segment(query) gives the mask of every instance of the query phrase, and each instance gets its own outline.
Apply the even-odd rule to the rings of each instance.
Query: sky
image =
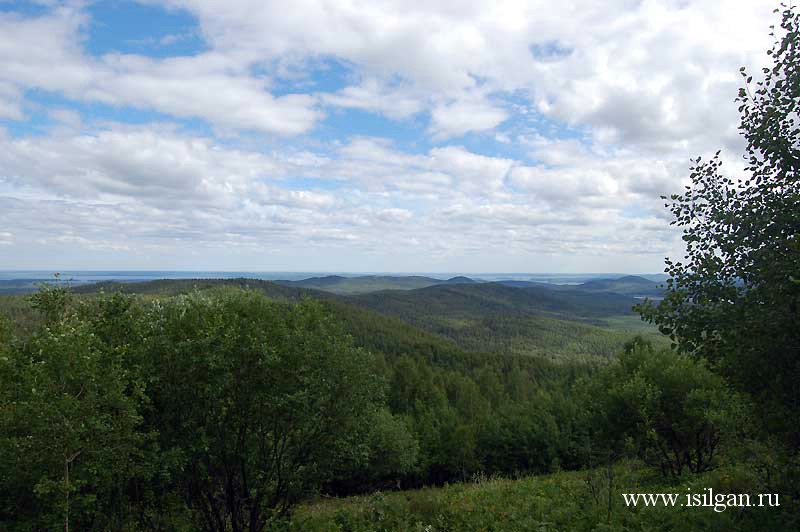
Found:
[[[757,73],[766,63],[776,2],[764,0],[444,1],[318,0],[0,1],[0,269],[95,269],[398,272],[661,272],[665,257],[681,257],[680,237],[659,195],[680,192],[687,183],[690,158],[722,152],[726,172],[742,172],[736,97],[742,65]]]

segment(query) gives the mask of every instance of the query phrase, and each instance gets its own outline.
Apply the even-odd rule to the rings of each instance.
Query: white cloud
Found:
[[[563,204],[581,204],[603,208],[633,206],[642,211],[648,211],[661,206],[660,195],[672,193],[681,187],[687,173],[686,162],[674,157],[660,159],[630,151],[620,150],[604,151],[595,147],[588,146],[577,140],[551,140],[539,136],[529,139],[521,139],[522,144],[529,146],[531,155],[539,163],[534,165],[518,165],[510,171],[509,179],[512,185],[533,195],[532,199]]]
[[[597,129],[616,142],[642,143],[662,150],[709,133],[717,138],[736,117],[732,101],[738,81],[735,73],[741,64],[760,66],[769,43],[767,34],[774,6],[767,2],[722,1],[616,0],[601,3],[585,1],[555,3],[547,1],[460,2],[457,9],[448,2],[431,1],[400,4],[386,1],[351,4],[325,0],[294,2],[198,0],[175,0],[170,3],[197,14],[207,39],[215,49],[227,52],[246,50],[266,59],[335,57],[351,65],[371,83],[399,78],[419,93],[430,95],[431,133],[441,139],[469,132],[494,128],[506,118],[506,111],[494,104],[464,101],[464,97],[479,89],[482,93],[511,92],[538,104],[540,111],[556,119]],[[372,109],[384,108],[372,98],[376,90],[356,85],[328,101]],[[406,102],[397,116],[415,111],[415,102]]]
[[[319,96],[327,104],[344,108],[353,108],[382,114],[390,118],[400,120],[405,119],[421,111],[424,103],[422,96],[411,93],[403,88],[393,88],[384,86],[377,80],[373,78],[364,81],[360,84],[348,86],[334,93],[324,93]]]
[[[25,117],[22,107],[22,91],[17,87],[9,83],[0,81],[0,119],[23,120]]]
[[[475,154],[462,147],[454,146],[450,146],[443,148],[436,148],[430,151],[430,166],[434,169],[453,176],[456,181],[468,192],[481,194],[499,190],[503,185],[505,178],[513,163],[510,159],[491,157]]]
[[[495,128],[508,118],[508,114],[503,110],[484,101],[457,101],[452,103],[434,107],[431,113],[431,123],[430,130],[435,138],[442,139],[459,136],[469,132],[490,130]]]
[[[303,94],[292,94],[276,97],[267,92],[268,80],[255,78],[243,72],[228,72],[233,60],[229,58],[204,55],[156,60],[133,56],[105,56],[98,73],[99,78],[87,92],[86,97],[114,105],[151,108],[179,117],[202,117],[222,127],[254,130],[285,135],[295,135],[309,131],[322,115],[315,108],[316,98]]]
[[[0,73],[0,82],[7,86],[58,91],[75,100],[97,101],[116,106],[129,106],[160,111],[178,117],[199,117],[225,128],[253,130],[282,135],[295,135],[309,131],[323,115],[316,108],[316,99],[310,95],[292,94],[276,97],[268,92],[270,79],[252,76],[248,70],[257,58],[233,54],[226,55],[210,52],[194,56],[157,59],[133,55],[110,54],[98,59],[87,56],[82,49],[81,42],[87,19],[82,12],[69,8],[60,8],[47,15],[34,18],[24,18],[11,14],[0,14],[0,62],[4,67]]]
[[[381,209],[376,215],[379,220],[392,223],[400,223],[408,221],[413,217],[413,213],[405,209],[395,208]]]
[[[256,179],[269,177],[276,172],[276,164],[269,158],[261,154],[223,148],[204,138],[181,137],[169,128],[129,128],[120,126],[93,134],[57,135],[31,139],[6,140],[0,158],[3,176],[18,187],[37,187],[65,197],[78,198],[144,198],[151,202],[172,204],[184,201],[198,201],[221,204]]]
[[[418,238],[418,247],[438,257],[454,256],[483,245],[502,247],[503,239],[510,239],[509,252],[517,248],[523,253],[549,251],[559,238],[566,251],[604,250],[623,226],[630,241],[640,233],[622,211],[617,189],[589,190],[600,200],[593,204],[569,200],[570,195],[584,194],[589,181],[555,182],[549,188],[533,181],[530,168],[510,159],[475,154],[462,147],[435,148],[424,154],[403,153],[386,140],[361,138],[339,148],[332,156],[318,156],[311,152],[263,154],[219,145],[207,138],[187,136],[166,125],[154,129],[116,125],[93,135],[58,131],[50,135],[26,139],[7,138],[0,140],[1,222],[25,236],[25,240],[72,246],[89,251],[104,249],[132,253],[165,245],[202,247],[229,244],[243,250],[267,247],[348,246],[372,253]],[[308,177],[338,184],[331,189],[290,189],[292,179]],[[535,196],[509,193],[512,186],[524,188]],[[613,182],[611,170],[605,169],[607,179],[623,188],[626,181]],[[622,242],[607,249],[622,250]]]
[[[227,259],[229,249],[254,262],[277,249],[297,263],[314,258],[314,249],[344,249],[342,264],[366,264],[364,257],[383,254],[383,264],[404,264],[392,251],[416,240],[414,258],[431,257],[429,264],[453,264],[466,255],[483,264],[526,257],[548,254],[602,255],[663,253],[674,246],[674,234],[666,226],[658,195],[681,189],[690,155],[739,146],[734,99],[740,65],[761,66],[773,7],[769,2],[642,0],[551,2],[544,1],[390,2],[175,0],[169,6],[188,9],[197,18],[205,49],[195,55],[161,58],[129,54],[90,55],[85,47],[92,22],[83,9],[60,4],[38,18],[0,13],[0,118],[24,122],[30,114],[44,112],[58,125],[32,136],[0,129],[0,227],[13,228],[13,238],[0,233],[3,253],[20,251],[26,242],[117,253],[135,262],[137,256],[173,252],[176,258],[198,253]],[[199,118],[208,122],[215,134],[188,134],[184,128],[157,123],[139,125],[101,124],[69,108],[69,99],[162,113],[171,120]],[[344,132],[316,129],[328,114],[354,108],[419,127],[419,138],[396,141],[359,135],[358,123]],[[315,74],[328,61],[342,65],[344,87],[327,93],[313,85]],[[25,99],[27,92],[52,93],[66,98],[53,109]],[[275,136],[296,137],[291,148]]]
[[[608,142],[639,144],[659,150],[689,147],[704,137],[727,140],[736,117],[732,101],[739,80],[736,74],[739,65],[761,66],[768,42],[767,29],[773,18],[769,2],[645,0],[615,0],[605,3],[532,1],[467,2],[454,9],[450,3],[434,1],[418,3],[374,2],[352,4],[323,0],[291,2],[240,0],[174,0],[167,5],[188,9],[197,16],[210,50],[193,56],[156,59],[131,55],[108,55],[98,59],[87,56],[81,45],[90,20],[79,8],[59,7],[42,17],[24,18],[11,14],[0,14],[0,61],[4,66],[0,82],[64,92],[69,97],[158,110],[179,117],[201,117],[221,127],[293,135],[310,131],[322,117],[316,97],[306,94],[272,95],[270,74],[281,75],[281,65],[293,64],[313,69],[317,58],[332,57],[352,66],[357,83],[333,93],[316,95],[329,105],[362,109],[402,120],[423,110],[431,111],[430,134],[440,140],[495,128],[509,117],[509,109],[483,95],[507,93],[530,100],[545,116],[586,128]],[[0,98],[6,116],[19,117],[18,105]],[[253,66],[268,73],[264,77],[253,75]]]
[[[80,129],[82,126],[82,119],[80,113],[71,109],[63,108],[56,108],[48,110],[49,117],[61,125],[74,129]]]

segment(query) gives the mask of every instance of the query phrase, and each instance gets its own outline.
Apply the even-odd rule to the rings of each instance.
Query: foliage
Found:
[[[47,323],[54,323],[63,317],[73,302],[72,294],[65,285],[60,284],[58,274],[56,274],[56,283],[53,284],[45,283],[41,285],[36,293],[29,297],[31,303],[31,307],[37,311]]]
[[[372,437],[377,451],[395,453],[384,473],[406,472],[414,463],[414,442],[407,434],[401,446],[402,425],[376,411],[382,395],[382,383],[367,352],[358,349],[319,303],[304,301],[292,306],[273,302],[254,292],[222,291],[144,302],[120,294],[76,299],[62,287],[48,287],[35,294],[32,303],[44,316],[35,330],[17,341],[4,321],[0,331],[0,527],[15,530],[69,528],[82,530],[136,528],[158,529],[259,530],[342,470],[354,470],[370,459]],[[373,430],[376,417],[385,423]]]
[[[607,459],[618,459],[626,449],[630,449],[645,462],[658,468],[664,476],[680,477],[686,469],[696,474],[711,469],[715,464],[723,432],[731,422],[733,412],[739,413],[737,397],[729,392],[721,378],[693,359],[667,350],[654,351],[652,347],[641,341],[633,341],[617,361],[597,375],[589,385],[589,393],[593,399],[590,410],[594,431],[596,450]]]
[[[336,531],[345,532],[406,531],[411,532],[480,531],[515,532],[525,530],[584,532],[594,531],[627,532],[666,530],[678,532],[702,530],[724,532],[735,530],[745,532],[798,530],[797,507],[781,499],[781,508],[728,508],[718,513],[710,507],[625,506],[621,493],[679,493],[683,498],[688,491],[699,492],[709,487],[716,493],[758,493],[763,487],[747,473],[734,468],[718,470],[683,479],[676,484],[653,478],[635,463],[623,462],[611,468],[613,482],[609,490],[607,483],[593,487],[588,479],[601,471],[563,472],[514,480],[497,478],[476,477],[474,482],[393,493],[377,493],[344,499],[324,499],[301,505],[287,529],[291,531],[323,532]]]
[[[390,484],[391,487],[400,487],[400,480],[416,471],[419,460],[419,444],[408,425],[408,419],[401,416],[394,416],[386,407],[376,411],[371,423],[371,428],[369,432],[369,459],[365,465],[365,473],[370,478],[372,483],[383,480],[393,480],[395,484]]]
[[[795,281],[800,271],[800,84],[800,11],[787,7],[783,11],[780,32],[769,54],[774,60],[773,68],[764,68],[764,80],[755,82],[743,67],[745,86],[739,93],[741,120],[740,130],[747,143],[745,158],[747,175],[736,179],[723,175],[719,153],[710,160],[696,159],[690,175],[692,183],[685,193],[671,196],[670,208],[687,244],[685,261],[667,261],[668,279],[666,297],[659,305],[647,304],[640,309],[644,318],[658,324],[663,332],[670,335],[679,349],[706,358],[738,387],[751,393],[761,404],[765,431],[783,434],[785,442],[793,449],[800,449],[800,386],[800,286]]]
[[[52,288],[38,292],[35,304],[45,315],[48,324],[23,343],[5,339],[0,356],[0,477],[0,523],[7,523],[11,529],[65,529],[116,528],[128,512],[124,489],[129,479],[143,473],[139,464],[147,434],[140,430],[143,383],[126,367],[124,350],[109,347],[94,332],[90,323],[68,309],[69,294],[62,288]]]
[[[151,305],[146,316],[148,331],[135,356],[151,380],[149,391],[151,402],[146,424],[159,432],[158,442],[164,453],[176,456],[179,467],[172,473],[190,508],[195,511],[204,530],[260,530],[272,519],[283,516],[297,500],[319,487],[342,462],[358,462],[365,452],[366,423],[380,394],[380,383],[369,371],[369,354],[356,348],[318,304],[307,300],[293,306],[276,304],[253,292],[228,292],[213,296],[194,294]]]
[[[579,348],[570,337],[587,330],[586,343],[597,328],[589,325],[542,316],[475,316],[491,326],[485,335],[525,335],[544,349],[564,341],[562,358],[521,355],[512,350],[493,353],[466,350],[454,342],[401,321],[335,299],[303,300],[301,291],[286,300],[283,292],[268,293],[282,301],[267,300],[260,290],[231,289],[214,282],[202,290],[179,295],[166,284],[167,295],[74,295],[64,309],[87,328],[103,349],[120,354],[133,381],[143,385],[143,399],[137,406],[141,421],[136,427],[138,469],[129,471],[120,485],[119,504],[107,514],[134,529],[177,530],[238,530],[278,526],[298,503],[317,493],[337,495],[464,481],[496,474],[518,475],[584,468],[594,463],[592,438],[599,415],[588,405],[607,405],[588,383],[604,382],[614,369],[603,370],[608,358],[569,357]],[[618,334],[613,343],[622,347],[626,335]],[[39,331],[21,337],[24,343],[39,335]],[[677,397],[681,392],[678,382],[669,392]],[[655,361],[647,367],[658,377]],[[29,485],[18,476],[18,487]]]

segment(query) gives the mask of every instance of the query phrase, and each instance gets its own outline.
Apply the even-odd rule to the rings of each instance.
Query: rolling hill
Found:
[[[600,279],[588,281],[578,286],[580,290],[596,292],[607,292],[630,295],[636,297],[653,296],[658,297],[662,295],[663,291],[660,287],[661,283],[650,280],[640,276],[625,276],[625,277],[614,279]]]
[[[617,315],[631,314],[636,300],[628,296],[611,293],[598,293],[577,289],[564,288],[557,290],[536,285],[517,287],[496,283],[476,283],[474,284],[436,285],[414,290],[402,291],[381,291],[358,295],[347,299],[353,303],[383,313],[411,319],[425,315],[445,315],[452,318],[471,318],[488,314],[527,315],[554,314],[563,317],[583,319]]]
[[[613,355],[634,334],[643,334],[656,342],[663,340],[655,329],[641,322],[631,308],[638,301],[632,297],[608,292],[594,292],[570,288],[551,289],[535,285],[518,288],[497,283],[438,285],[407,291],[384,291],[345,297],[344,301],[392,317],[453,341],[465,350],[539,356],[560,359],[571,359]]]
[[[316,277],[300,280],[276,280],[275,283],[291,287],[322,290],[338,294],[357,294],[388,290],[412,290],[440,284],[471,284],[479,282],[466,277],[455,277],[445,280],[422,276],[384,276],[372,275],[349,277],[330,275],[332,276]]]
[[[629,296],[600,291],[593,292],[572,287],[554,289],[536,284],[519,288],[498,283],[468,282],[455,278],[448,282],[415,289],[391,290],[345,295],[323,290],[284,285],[268,281],[248,279],[163,280],[132,283],[101,283],[73,288],[78,293],[121,291],[149,295],[173,295],[190,291],[235,286],[258,290],[275,299],[290,300],[311,297],[326,301],[362,346],[385,353],[424,352],[435,358],[461,358],[463,353],[535,356],[553,360],[570,360],[609,356],[619,351],[623,343],[635,333],[651,336],[658,341],[655,330],[639,321],[631,309],[636,300]],[[335,285],[347,277],[325,281]],[[314,280],[316,286],[324,284]]]
[[[119,292],[128,294],[157,295],[171,296],[189,292],[193,290],[204,290],[231,286],[256,290],[260,291],[271,298],[279,300],[297,300],[304,296],[323,298],[330,297],[326,292],[281,285],[270,281],[247,278],[237,278],[233,279],[165,279],[137,282],[126,282],[108,281],[72,287],[72,291],[77,294],[89,294],[103,292]]]

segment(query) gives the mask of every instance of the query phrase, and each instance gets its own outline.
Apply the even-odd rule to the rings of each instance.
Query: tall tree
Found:
[[[272,520],[284,516],[301,497],[320,487],[343,463],[368,459],[368,426],[381,395],[381,384],[374,375],[369,354],[357,348],[318,302],[305,301],[292,306],[273,302],[258,293],[237,290],[213,295],[193,294],[154,304],[146,316],[138,362],[152,381],[148,392],[153,406],[145,415],[145,423],[159,432],[159,444],[165,456],[175,457],[173,475],[186,501],[198,517],[198,526],[208,531],[260,531]]]
[[[91,323],[69,307],[69,293],[63,288],[46,287],[33,298],[35,306],[44,313],[46,324],[25,340],[14,340],[0,331],[0,530],[70,530],[119,529],[130,507],[124,493],[127,482],[141,473],[143,445],[148,438],[140,429],[144,386],[125,365],[123,349],[109,347],[95,333]]]
[[[744,67],[740,70],[745,82],[738,95],[741,122],[739,128],[746,142],[746,174],[736,179],[723,174],[719,151],[711,160],[696,159],[690,173],[692,183],[683,194],[671,195],[669,206],[675,217],[673,223],[682,228],[687,251],[684,260],[668,261],[666,271],[670,276],[665,297],[658,305],[644,304],[640,310],[644,318],[659,325],[680,350],[705,357],[737,386],[751,394],[761,405],[767,432],[780,435],[793,451],[800,450],[800,286],[800,177],[800,14],[792,7],[783,7],[780,28],[772,32],[775,39],[769,54],[774,64],[762,70],[763,79],[756,82]]]

